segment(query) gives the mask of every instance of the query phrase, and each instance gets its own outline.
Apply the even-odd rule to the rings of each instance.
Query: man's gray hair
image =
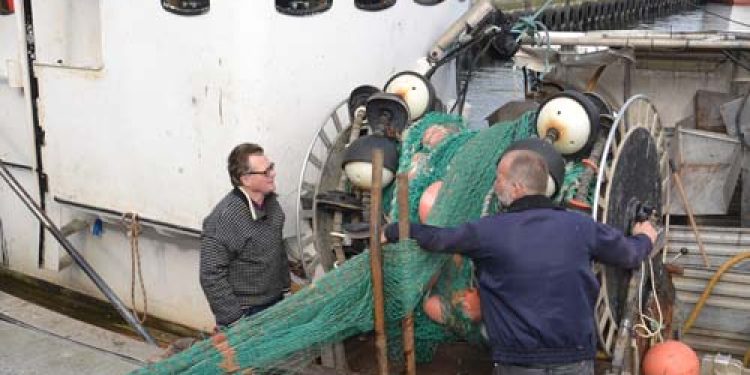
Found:
[[[524,185],[529,195],[545,194],[547,189],[548,177],[548,168],[544,159],[538,153],[527,150],[513,150],[502,158],[510,158],[507,178],[510,182],[514,182]]]

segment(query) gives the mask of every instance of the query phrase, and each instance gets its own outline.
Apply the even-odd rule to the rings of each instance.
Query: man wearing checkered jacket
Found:
[[[280,301],[291,284],[287,256],[283,242],[282,232],[285,216],[276,197],[274,164],[264,155],[261,146],[245,142],[235,147],[228,157],[228,170],[234,189],[227,194],[204,220],[200,256],[200,282],[219,327],[224,327],[245,316],[253,315]]]

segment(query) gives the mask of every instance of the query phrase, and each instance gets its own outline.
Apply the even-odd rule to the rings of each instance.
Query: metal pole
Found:
[[[381,217],[382,195],[382,174],[384,158],[384,154],[382,149],[374,149],[372,157],[372,179],[371,196],[370,219],[370,264],[371,268],[374,306],[374,327],[376,336],[375,341],[376,346],[379,375],[388,375],[388,367],[386,347],[385,320],[383,283],[382,256],[380,239],[381,227],[380,223]]]
[[[409,181],[407,175],[402,173],[397,176],[398,190],[399,220],[399,235],[400,241],[405,242],[409,237],[409,191],[408,187]],[[406,375],[416,375],[416,361],[414,343],[414,327],[413,312],[409,312],[402,321],[403,343],[404,356],[406,364]]]
[[[685,191],[679,171],[672,160],[670,158],[669,162],[672,175],[678,189],[677,189],[682,201],[684,209],[688,216],[689,221],[695,237],[706,268],[710,268],[710,263],[707,256],[704,245],[701,238],[699,230],[692,211],[692,208],[689,202]]]
[[[742,50],[750,48],[750,40],[740,39],[699,37],[674,35],[670,37],[663,34],[644,33],[638,34],[624,34],[596,32],[589,33],[581,32],[550,32],[543,37],[548,38],[550,45],[571,46],[583,45],[588,46],[621,47],[619,48],[629,47],[639,50],[672,49],[683,50],[705,50],[709,51],[730,50]],[[521,45],[536,45],[537,41],[532,36],[522,36]]]
[[[41,222],[67,252],[75,262],[94,283],[131,327],[139,334],[143,337],[146,342],[152,345],[157,345],[154,339],[138,321],[109,287],[104,281],[80,254],[57,227],[33,200],[22,186],[7,169],[4,164],[0,160],[0,176],[7,182],[10,187],[27,207]]]

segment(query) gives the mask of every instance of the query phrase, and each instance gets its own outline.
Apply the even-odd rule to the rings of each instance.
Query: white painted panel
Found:
[[[38,245],[39,229],[39,223],[4,181],[0,179],[0,247],[2,255],[0,261],[12,269],[26,273],[36,272],[38,268],[39,249]],[[27,190],[32,197],[38,197],[38,192],[36,188],[37,180],[36,176],[33,172],[22,170],[12,169],[11,173]]]
[[[199,283],[199,239],[173,238],[163,236],[146,227],[139,239],[139,248],[142,270],[148,303],[148,312],[163,319],[176,322],[209,332],[214,325],[214,320]],[[106,223],[102,235],[94,236],[90,229],[71,234],[68,238],[84,258],[127,306],[131,307],[131,263],[132,251],[124,225]],[[37,277],[80,291],[105,301],[107,300],[85,273],[75,263],[57,272],[38,272]],[[79,211],[48,201],[50,215],[67,223],[71,218],[92,219],[90,215],[84,215]],[[65,251],[49,236],[45,248],[45,257],[51,260],[55,255]],[[135,278],[136,305],[142,312],[143,303],[139,280]]]
[[[277,162],[279,195],[291,221],[297,181],[306,146],[329,110],[359,84],[383,85],[392,73],[413,68],[441,32],[468,4],[455,0],[431,7],[419,6],[410,1],[400,1],[392,8],[379,12],[357,11],[350,2],[335,2],[331,10],[315,16],[296,17],[279,14],[271,2],[215,2],[206,16],[182,17],[163,11],[157,2],[101,2],[104,67],[100,72],[37,66],[40,83],[40,118],[48,137],[43,156],[53,196],[119,211],[134,211],[149,218],[197,228],[210,209],[230,188],[225,165],[228,152],[237,143],[251,141],[265,146],[268,155]]]
[[[91,69],[100,69],[102,65],[102,41],[100,7],[100,0],[35,0],[33,3],[34,33],[37,50],[36,63],[67,67]]]
[[[23,89],[10,86],[11,81],[17,81],[19,74],[26,74],[22,67],[25,63],[24,56],[24,47],[21,43],[23,39],[19,32],[23,27],[19,23],[22,19],[22,12],[18,11],[12,15],[0,16],[0,158],[8,162],[31,166],[35,165],[35,151],[31,121],[27,115],[27,105]],[[13,86],[19,86],[16,82]]]

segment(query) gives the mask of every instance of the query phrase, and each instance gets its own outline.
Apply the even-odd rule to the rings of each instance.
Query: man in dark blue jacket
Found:
[[[471,257],[477,266],[483,320],[486,326],[495,368],[493,374],[593,374],[593,365],[596,352],[597,333],[593,316],[599,285],[591,269],[591,260],[630,269],[637,267],[650,252],[657,234],[649,222],[633,225],[632,236],[626,237],[619,230],[597,222],[582,214],[561,209],[545,196],[548,172],[544,161],[537,153],[519,150],[507,153],[498,165],[495,189],[502,204],[508,208],[509,212],[472,221],[455,228],[442,228],[411,223],[410,235],[426,251],[459,253]],[[384,233],[388,242],[398,241],[398,225],[388,225]]]

